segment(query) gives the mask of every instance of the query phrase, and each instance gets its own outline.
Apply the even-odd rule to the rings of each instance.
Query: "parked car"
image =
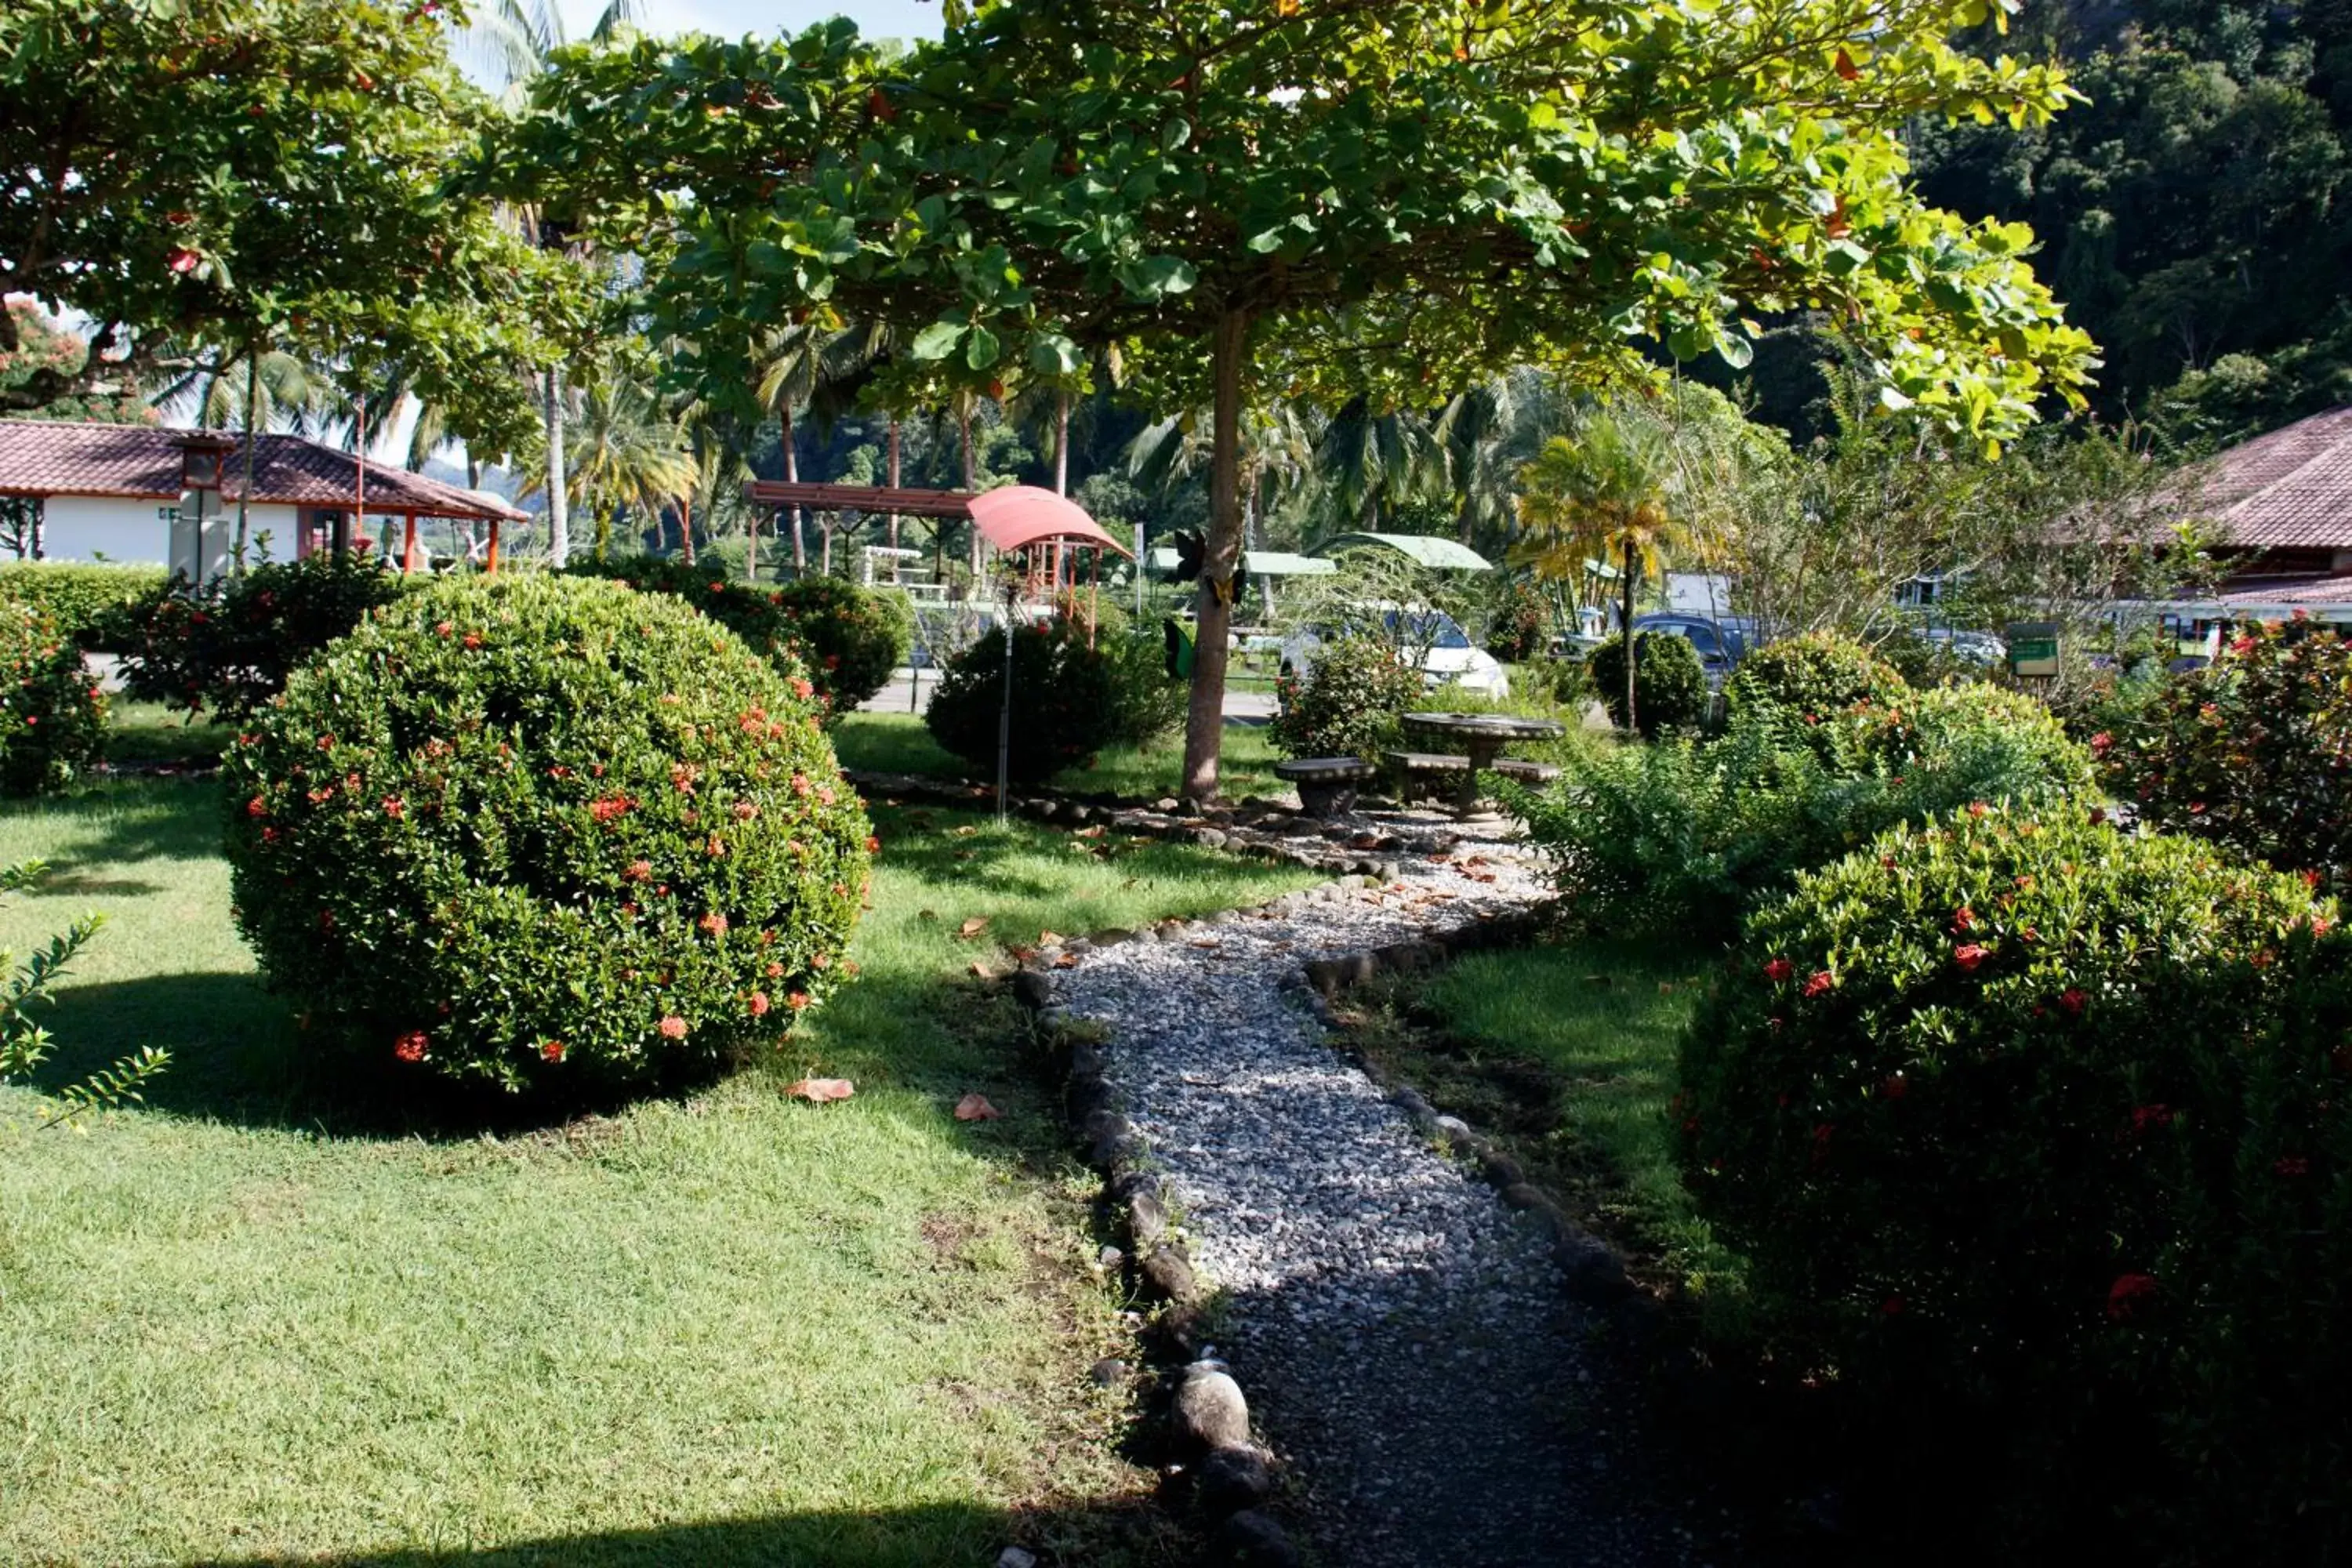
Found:
[[[1748,646],[1746,633],[1738,623],[1675,613],[1638,615],[1633,623],[1637,633],[1662,633],[1679,637],[1689,642],[1699,656],[1710,690],[1718,690],[1728,675],[1746,656]]]
[[[1457,622],[1444,612],[1426,607],[1405,608],[1392,605],[1364,605],[1361,629],[1403,646],[1427,646],[1419,665],[1425,684],[1432,689],[1451,683],[1491,698],[1508,696],[1508,673],[1491,654],[1476,647]],[[1294,631],[1281,647],[1281,668],[1305,670],[1333,627],[1310,627]]]

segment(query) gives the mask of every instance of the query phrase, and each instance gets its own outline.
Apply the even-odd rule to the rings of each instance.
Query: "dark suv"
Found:
[[[1740,623],[1676,613],[1657,613],[1637,616],[1633,623],[1636,632],[1664,633],[1682,637],[1691,644],[1699,656],[1710,689],[1718,689],[1730,672],[1745,658],[1748,646],[1746,628]]]

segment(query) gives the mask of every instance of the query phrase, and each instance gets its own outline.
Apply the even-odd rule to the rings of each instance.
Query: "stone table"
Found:
[[[1458,746],[1469,761],[1455,805],[1458,816],[1468,817],[1475,809],[1478,798],[1477,774],[1491,768],[1505,748],[1513,742],[1559,738],[1565,731],[1558,721],[1497,714],[1449,712],[1407,712],[1402,721],[1405,730]]]

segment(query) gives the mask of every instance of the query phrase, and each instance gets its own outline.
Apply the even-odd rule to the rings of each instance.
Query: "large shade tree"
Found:
[[[79,368],[50,367],[0,391],[0,408],[28,407],[104,384],[131,385],[198,358],[191,351],[210,343],[239,354],[274,344],[402,369],[417,393],[442,406],[452,431],[508,446],[528,432],[511,366],[549,354],[543,329],[577,298],[559,261],[540,257],[492,220],[487,203],[448,199],[442,177],[477,138],[489,106],[448,64],[439,5],[372,0],[11,0],[0,8],[0,293],[22,293],[90,320],[92,353]],[[0,355],[18,349],[16,317],[0,311]]]
[[[541,180],[592,184],[667,215],[671,246],[648,286],[726,379],[760,328],[828,301],[853,313],[920,322],[910,353],[978,374],[1067,374],[1093,344],[1118,346],[1129,379],[1165,406],[1212,406],[1212,519],[1184,772],[1189,794],[1214,791],[1234,563],[1242,542],[1240,423],[1264,362],[1283,366],[1284,394],[1432,405],[1512,362],[1624,374],[1644,353],[1747,359],[1754,313],[1813,309],[1836,316],[1865,344],[1889,406],[1915,406],[1990,442],[2011,436],[2050,393],[2074,397],[2095,362],[2024,261],[2030,233],[1928,210],[1909,191],[1897,127],[1922,114],[2045,120],[2069,95],[2055,70],[1958,53],[1946,36],[1988,15],[1988,0],[1777,0],[1732,9],[1696,0],[1006,0],[898,59],[884,58],[837,21],[773,47],[688,41],[671,51],[560,57],[542,82],[520,166]]]

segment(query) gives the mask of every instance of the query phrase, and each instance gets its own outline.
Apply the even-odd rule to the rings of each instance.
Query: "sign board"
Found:
[[[2060,624],[2051,622],[2024,622],[2010,624],[2006,635],[2011,675],[2021,679],[2052,679],[2060,674]]]
[[[1673,612],[1712,619],[1719,619],[1730,614],[1729,578],[1717,574],[1668,573],[1665,579],[1667,606]]]

